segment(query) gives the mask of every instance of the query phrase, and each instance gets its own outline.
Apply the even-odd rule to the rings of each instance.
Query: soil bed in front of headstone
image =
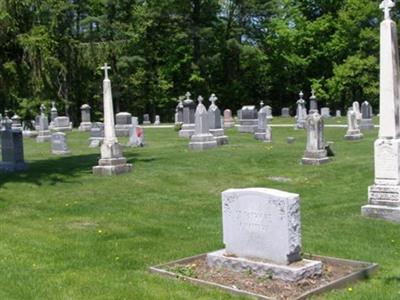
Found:
[[[163,275],[172,276],[200,284],[214,286],[231,292],[237,294],[254,296],[260,299],[305,299],[314,294],[318,294],[331,289],[343,287],[350,283],[367,277],[377,268],[377,264],[321,257],[303,257],[305,258],[321,260],[323,263],[323,274],[319,276],[315,276],[295,282],[287,282],[277,279],[273,279],[269,276],[259,276],[250,272],[236,272],[223,268],[210,268],[206,262],[206,254],[174,262],[161,266],[154,267],[150,269],[153,272],[159,273]]]

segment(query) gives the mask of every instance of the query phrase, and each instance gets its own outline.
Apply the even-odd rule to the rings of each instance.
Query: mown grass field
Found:
[[[359,208],[367,202],[367,188],[373,181],[373,143],[378,131],[365,133],[365,140],[352,142],[344,141],[345,128],[326,128],[326,141],[333,141],[336,156],[330,164],[317,167],[299,165],[305,146],[305,132],[286,128],[274,128],[272,145],[255,141],[251,135],[239,135],[235,129],[227,130],[231,144],[205,152],[190,152],[187,147],[188,141],[180,138],[172,129],[150,129],[145,129],[147,147],[138,149],[124,148],[125,157],[134,165],[134,172],[117,177],[105,178],[92,176],[91,167],[97,164],[99,149],[88,149],[88,134],[75,132],[68,135],[71,156],[59,157],[50,155],[50,144],[38,144],[33,140],[25,139],[25,156],[30,168],[26,173],[0,175],[0,299],[52,299],[72,299],[76,300],[103,299],[243,299],[215,290],[193,286],[185,282],[166,279],[147,272],[150,266],[222,248],[221,207],[220,193],[227,188],[268,187],[301,194],[303,252],[379,263],[381,269],[373,278],[341,290],[325,294],[322,299],[400,299],[400,225],[361,217]],[[291,182],[281,183],[268,178],[277,176],[290,178]],[[285,143],[288,136],[297,137],[296,143],[292,145]],[[293,118],[286,121],[275,118],[274,123],[294,123]]]

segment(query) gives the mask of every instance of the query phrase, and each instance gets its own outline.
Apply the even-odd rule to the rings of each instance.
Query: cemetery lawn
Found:
[[[8,300],[35,299],[83,299],[246,299],[215,290],[194,286],[185,282],[164,278],[147,272],[150,266],[223,248],[221,226],[221,192],[229,188],[268,187],[301,194],[301,206],[303,251],[307,253],[380,263],[380,269],[372,278],[344,289],[325,294],[322,299],[400,299],[400,225],[378,220],[363,218],[360,213],[361,206],[367,203],[367,188],[373,181],[373,143],[377,135],[377,130],[365,134],[364,141],[344,142],[345,128],[326,128],[326,141],[334,141],[333,148],[338,154],[330,164],[317,167],[299,165],[305,146],[305,131],[295,131],[291,128],[273,128],[273,144],[255,141],[251,135],[238,133],[235,129],[226,130],[231,144],[205,152],[189,152],[187,140],[178,138],[178,134],[172,129],[145,129],[147,148],[124,148],[125,157],[135,166],[132,173],[110,178],[96,177],[91,174],[91,167],[97,164],[99,149],[88,149],[88,134],[76,132],[68,135],[72,155],[61,157],[51,156],[49,144],[37,144],[33,139],[25,139],[25,156],[31,169],[24,173],[0,176],[0,299]],[[275,119],[274,123],[294,123],[293,119]],[[296,143],[292,145],[285,143],[288,136],[296,137]]]

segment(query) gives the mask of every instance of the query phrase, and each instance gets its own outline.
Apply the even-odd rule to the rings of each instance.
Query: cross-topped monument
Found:
[[[108,70],[111,70],[111,67],[107,65],[107,64],[106,62],[102,68],[101,66],[102,71],[103,69],[105,74],[105,79],[108,79]]]
[[[260,105],[261,109],[262,108],[264,107],[264,103],[263,100],[261,100]]]
[[[197,99],[200,105],[201,104],[203,104],[201,103],[205,100],[204,99],[202,96],[198,96],[198,99]]]
[[[187,97],[185,98],[189,100],[191,96],[191,94],[192,93],[188,92],[184,95]]]
[[[391,9],[395,7],[395,3],[391,0],[383,0],[381,4],[380,5],[380,10],[381,8],[384,12],[384,16],[385,20],[390,20],[391,18],[390,13]]]
[[[213,94],[212,93],[209,99],[209,101],[213,104],[211,105],[215,105],[215,103],[218,99],[214,93]]]

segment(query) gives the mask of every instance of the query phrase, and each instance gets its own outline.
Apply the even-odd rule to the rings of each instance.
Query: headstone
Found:
[[[315,90],[313,88],[311,92],[311,97],[309,98],[310,104],[310,108],[309,113],[312,114],[315,112],[318,112],[318,106],[317,99],[315,94]]]
[[[23,128],[22,127],[22,122],[21,117],[16,114],[15,113],[11,119],[12,121],[12,129],[19,130],[21,130],[21,132]]]
[[[272,109],[272,107],[267,105],[268,106],[265,106],[267,117],[268,121],[269,121],[273,120]]]
[[[242,119],[242,109],[238,109],[240,110],[237,110],[237,116],[238,120]]]
[[[258,113],[258,125],[255,131],[254,136],[256,140],[260,140],[266,142],[271,142],[272,140],[272,133],[271,129],[268,125],[268,119],[267,117],[268,111],[267,107],[262,107]]]
[[[330,112],[330,108],[328,107],[322,107],[321,110],[321,116],[325,118],[327,118],[331,117]]]
[[[255,106],[243,106],[240,112],[238,131],[241,133],[254,133],[258,125],[258,114],[257,110]]]
[[[61,132],[56,132],[52,134],[51,139],[52,154],[58,155],[62,155],[69,154],[70,152],[68,148],[67,141],[67,137],[65,133]]]
[[[224,116],[223,120],[224,124],[224,128],[231,128],[235,126],[235,124],[234,120],[232,116],[232,111],[228,109],[227,109],[225,110],[224,111]]]
[[[341,110],[336,110],[336,117],[341,117]]]
[[[353,111],[355,112],[356,116],[357,122],[360,122],[362,118],[362,115],[361,115],[359,103],[356,101],[354,102],[353,103]]]
[[[90,131],[91,127],[92,127],[91,116],[91,107],[87,104],[83,104],[80,109],[81,109],[81,122],[79,127],[78,130],[81,131],[85,132]]]
[[[225,135],[223,127],[221,125],[221,114],[220,110],[216,104],[215,103],[218,99],[215,94],[212,94],[208,100],[212,103],[211,104],[208,110],[208,114],[209,122],[210,133],[214,136],[216,140],[218,145],[221,145],[228,144],[228,137]]]
[[[352,108],[349,108],[347,115],[348,124],[348,128],[346,134],[344,138],[347,140],[358,140],[363,138],[363,134],[361,133],[356,119],[356,115]]]
[[[72,125],[70,121],[69,117],[63,116],[59,116],[61,117],[56,117],[53,122],[53,125],[52,130],[55,131],[61,132],[72,131]]]
[[[51,135],[49,129],[48,123],[48,119],[46,115],[45,114],[45,106],[42,104],[40,107],[41,113],[40,117],[38,119],[39,122],[38,127],[38,134],[36,138],[36,142],[40,143],[48,141],[52,140],[51,139]]]
[[[189,97],[191,97],[190,91],[186,93],[186,98],[183,102],[183,124],[181,129],[179,132],[179,137],[182,137],[189,138],[194,134],[195,130],[195,114],[196,106],[193,100]]]
[[[117,114],[116,115],[116,122],[115,129],[117,138],[118,137],[127,136],[125,137],[129,136],[129,132],[131,127],[132,127],[132,116],[130,113],[126,112],[121,112]]]
[[[126,159],[123,156],[122,151],[117,139],[115,131],[114,119],[113,104],[111,86],[111,82],[108,77],[108,70],[111,68],[105,64],[102,68],[106,74],[103,83],[103,92],[104,114],[104,140],[101,146],[101,158],[99,161],[99,165],[93,167],[93,174],[104,176],[117,175],[123,173],[130,172],[132,169],[132,165],[127,163]]]
[[[375,180],[374,185],[370,186],[368,192],[368,204],[362,207],[362,215],[369,217],[379,218],[396,222],[400,222],[400,134],[399,115],[400,101],[399,88],[400,84],[399,73],[399,54],[397,38],[397,27],[395,22],[391,20],[390,11],[395,5],[394,1],[386,0],[381,3],[380,8],[383,9],[385,17],[380,26],[380,121],[379,136],[375,143]]]
[[[307,117],[306,123],[307,135],[307,143],[306,150],[302,159],[302,164],[309,165],[318,165],[329,162],[330,158],[327,156],[327,152],[325,143],[324,138],[324,121],[322,116],[321,116],[316,112]]]
[[[156,114],[155,119],[154,125],[159,126],[161,124],[160,119],[160,117],[161,116],[157,115]]]
[[[279,279],[294,282],[322,273],[322,262],[302,259],[301,254],[301,232],[300,209],[300,199],[299,195],[272,189],[260,188],[250,188],[246,189],[230,189],[222,192],[222,199],[223,241],[225,245],[225,249],[207,254],[207,263],[210,268],[226,268],[238,272],[250,271],[260,276],[272,276],[272,279]]]
[[[281,109],[281,117],[287,118],[290,117],[290,112],[288,107],[285,107]]]
[[[306,127],[306,120],[307,116],[306,107],[306,103],[304,99],[303,98],[304,95],[302,91],[299,94],[300,98],[299,99],[296,103],[297,104],[296,117],[296,122],[295,129],[305,129]]]
[[[52,106],[50,114],[51,121],[52,123],[55,119],[56,118],[58,117],[58,112],[56,106],[55,108],[55,103],[56,102],[52,101]]]
[[[22,131],[19,129],[12,129],[12,122],[6,117],[1,120],[0,133],[2,161],[0,163],[0,172],[15,172],[27,170],[27,166],[24,160],[23,140]]]
[[[204,150],[213,148],[217,147],[217,142],[214,136],[210,133],[209,126],[209,120],[208,113],[206,108],[203,104],[203,98],[199,95],[198,100],[199,103],[196,109],[195,116],[195,133],[191,137],[189,145],[189,148],[193,150]]]
[[[150,125],[151,123],[149,114],[144,114],[143,117],[143,124],[146,125]]]
[[[183,122],[183,100],[186,98],[184,97],[179,97],[179,101],[177,107],[176,105],[175,116],[175,124],[182,124]]]
[[[104,127],[103,123],[99,122],[94,122],[92,125],[90,132],[90,136],[89,141],[90,142],[89,147],[92,148],[96,148],[100,146],[104,139]]]
[[[374,129],[374,125],[372,119],[372,109],[370,104],[366,101],[364,101],[361,106],[361,110],[362,118],[360,124],[360,129],[363,130],[372,130]]]

